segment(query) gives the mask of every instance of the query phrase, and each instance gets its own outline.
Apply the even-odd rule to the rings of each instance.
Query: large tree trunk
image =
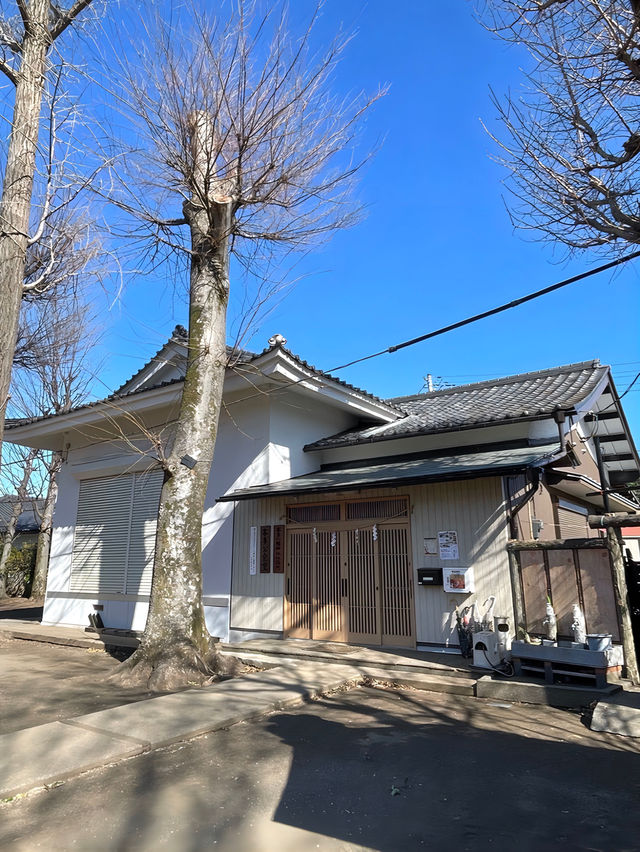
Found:
[[[193,253],[190,283],[190,304],[188,358],[180,410],[161,495],[149,613],[140,647],[113,677],[122,684],[144,684],[152,690],[167,690],[195,682],[202,683],[220,670],[220,661],[206,627],[202,602],[202,559],[201,532],[205,498],[214,453],[226,366],[226,315],[229,287],[228,235],[231,217],[231,204],[227,201],[214,205],[217,220],[212,224],[206,211],[189,202],[185,206],[185,214],[191,229]],[[197,460],[194,467],[185,456]]]
[[[44,597],[46,590],[50,549],[51,542],[53,514],[58,491],[57,476],[62,464],[62,455],[58,452],[54,452],[49,469],[49,484],[41,517],[40,530],[38,538],[36,561],[30,598],[40,598]]]
[[[8,523],[3,542],[2,550],[0,554],[0,597],[6,597],[6,565],[11,552],[12,546],[16,532],[17,523],[23,508],[23,505],[27,495],[29,483],[33,469],[34,460],[37,453],[37,450],[31,450],[25,460],[23,474],[20,484],[17,490],[17,498],[13,506],[12,513]]]
[[[32,25],[26,29],[22,45],[22,56],[16,83],[15,100],[0,207],[0,333],[0,447],[3,439],[5,410],[8,399],[13,355],[16,342],[29,229],[31,205],[47,52],[50,45],[49,22],[50,0],[30,0],[29,15]]]

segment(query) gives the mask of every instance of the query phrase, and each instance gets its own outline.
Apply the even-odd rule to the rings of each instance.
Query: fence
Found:
[[[518,625],[523,624],[529,633],[545,634],[544,618],[547,599],[551,599],[556,615],[559,638],[571,639],[572,610],[573,604],[579,604],[585,616],[587,633],[611,633],[614,641],[621,641],[620,620],[616,605],[610,556],[604,539],[573,539],[556,541],[510,542],[508,546],[512,576],[515,614]]]

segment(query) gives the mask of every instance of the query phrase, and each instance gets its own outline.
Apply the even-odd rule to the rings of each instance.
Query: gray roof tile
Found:
[[[541,416],[552,414],[556,408],[570,409],[590,395],[609,369],[594,360],[481,382],[416,395],[389,399],[388,403],[405,412],[406,417],[391,423],[347,431],[307,445],[307,451],[366,443],[460,429],[472,428],[494,423],[536,419]]]

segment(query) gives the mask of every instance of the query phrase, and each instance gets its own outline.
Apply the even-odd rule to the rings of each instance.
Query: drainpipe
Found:
[[[594,435],[593,439],[596,453],[596,458],[602,490],[603,504],[605,513],[611,513],[609,494],[609,482],[608,475],[604,466],[600,442],[600,438]]]
[[[509,520],[511,536],[512,539],[517,539],[518,536],[516,522],[516,518],[519,513],[524,507],[533,497],[537,491],[540,483],[540,472],[538,468],[532,468],[532,483],[530,487],[521,498],[515,507],[511,511]]]
[[[560,448],[561,452],[564,452],[566,448],[565,445],[564,432],[563,425],[566,419],[567,413],[565,410],[558,408],[554,411],[553,418],[557,425]]]

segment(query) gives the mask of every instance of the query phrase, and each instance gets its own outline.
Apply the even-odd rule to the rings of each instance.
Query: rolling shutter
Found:
[[[129,554],[126,583],[126,594],[150,594],[158,512],[163,477],[161,470],[148,473],[135,475],[131,521]]]
[[[161,470],[146,473],[130,474],[81,481],[71,572],[70,592],[149,594],[162,475]]]

